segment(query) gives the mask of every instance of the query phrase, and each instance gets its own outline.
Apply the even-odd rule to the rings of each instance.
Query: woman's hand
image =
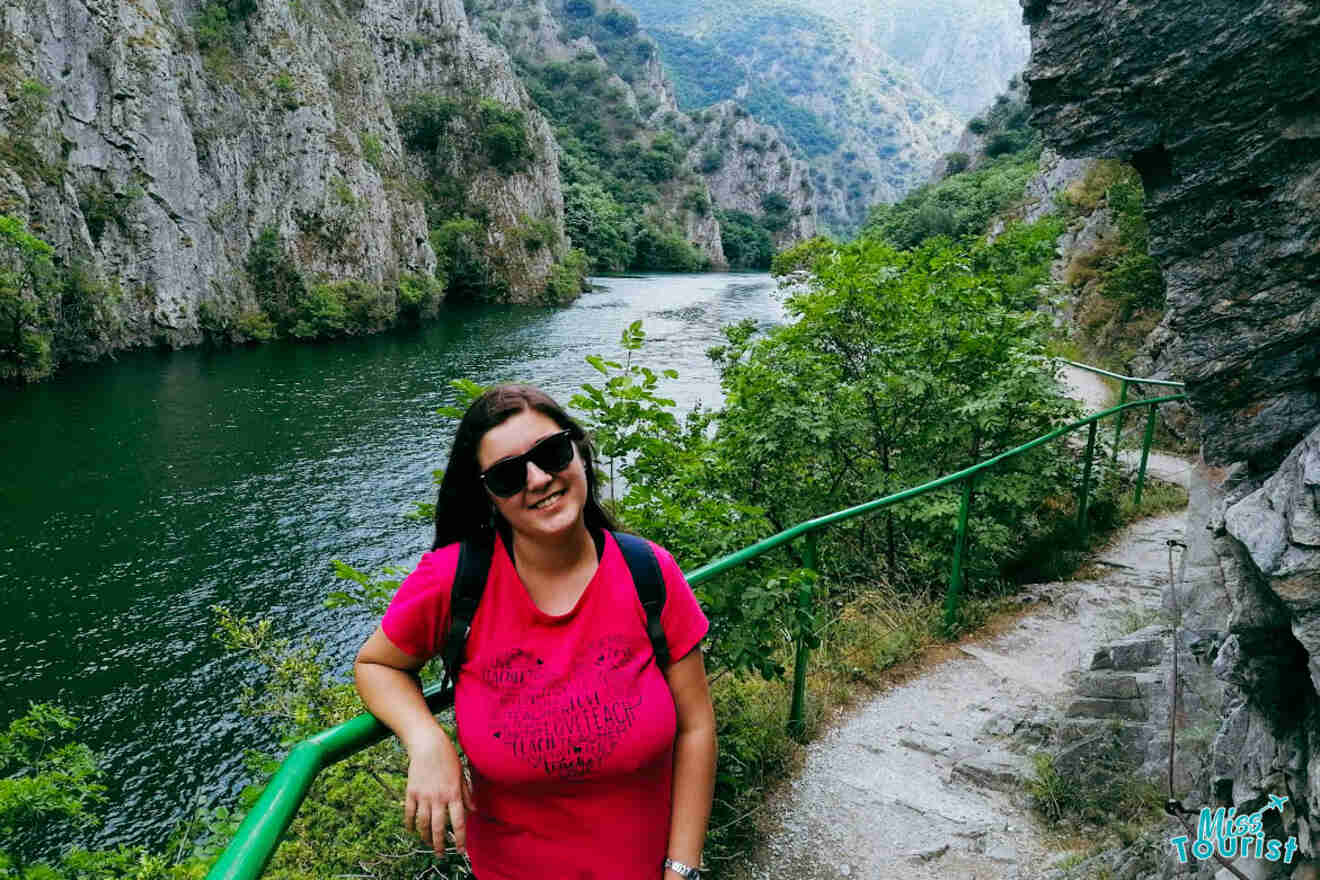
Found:
[[[409,745],[409,771],[404,813],[405,828],[416,832],[441,857],[444,853],[446,824],[452,826],[456,850],[466,856],[466,815],[473,810],[470,789],[455,748],[443,730],[437,727],[434,734]]]

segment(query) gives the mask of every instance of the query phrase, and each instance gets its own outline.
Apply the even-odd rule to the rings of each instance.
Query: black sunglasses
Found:
[[[547,474],[557,473],[565,469],[574,458],[574,446],[568,429],[541,439],[524,453],[502,459],[480,474],[480,478],[491,493],[499,497],[510,497],[523,490],[527,481],[527,462],[531,462]]]

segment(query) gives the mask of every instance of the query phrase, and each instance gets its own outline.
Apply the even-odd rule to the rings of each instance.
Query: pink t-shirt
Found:
[[[476,813],[468,818],[468,853],[478,880],[635,880],[660,880],[668,840],[676,714],[671,692],[655,660],[645,627],[645,615],[621,551],[608,532],[598,569],[572,611],[557,616],[544,613],[532,602],[501,540],[497,539],[486,589],[472,624],[456,695],[459,740],[471,766]],[[394,645],[417,658],[442,654],[459,545],[428,552],[401,585],[381,624]],[[668,552],[652,543],[665,581],[666,599],[661,620],[675,662],[696,647],[709,625],[679,567]]]

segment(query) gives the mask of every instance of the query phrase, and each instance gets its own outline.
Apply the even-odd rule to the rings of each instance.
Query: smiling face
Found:
[[[546,473],[530,460],[526,465],[526,487],[509,497],[503,499],[488,492],[487,496],[517,534],[524,538],[538,541],[564,537],[583,525],[583,513],[587,498],[587,481],[582,457],[575,448],[572,461],[559,473]],[[524,453],[539,441],[563,430],[552,418],[534,409],[524,409],[488,431],[481,438],[477,452],[478,471],[484,471],[500,460]]]

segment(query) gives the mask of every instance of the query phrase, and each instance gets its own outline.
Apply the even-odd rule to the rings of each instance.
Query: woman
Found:
[[[505,385],[490,390],[473,403],[460,423],[438,497],[434,548],[401,585],[381,624],[361,648],[355,664],[356,685],[368,709],[395,732],[410,755],[404,824],[442,854],[447,824],[479,880],[696,878],[712,800],[716,749],[713,713],[699,643],[709,626],[671,555],[654,545],[667,595],[660,619],[673,661],[659,670],[646,631],[646,616],[597,496],[590,444],[582,429],[549,396],[529,385]],[[426,706],[413,673],[442,650],[460,541],[493,540],[490,573],[466,642],[455,706],[459,738],[471,771],[466,778],[455,747]]]

